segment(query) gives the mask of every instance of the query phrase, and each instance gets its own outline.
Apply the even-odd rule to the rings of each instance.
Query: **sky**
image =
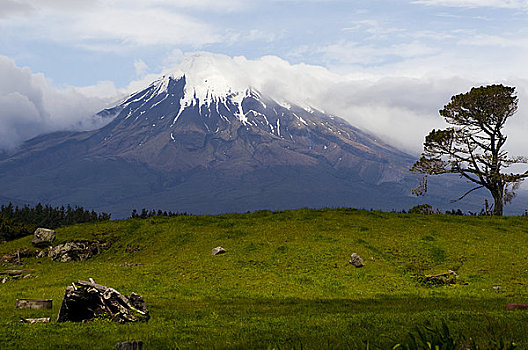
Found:
[[[497,83],[515,86],[520,100],[518,113],[509,121],[507,150],[513,155],[526,154],[528,129],[528,0],[236,0],[93,0],[0,0],[0,149],[11,150],[30,138],[46,132],[69,129],[86,130],[100,127],[102,122],[92,116],[100,110],[116,104],[121,98],[143,87],[162,74],[187,67],[193,60],[216,66],[231,74],[251,76],[251,84],[276,98],[307,104],[345,119],[355,126],[380,136],[390,143],[412,154],[419,154],[424,137],[431,129],[445,127],[438,112],[454,95],[468,91],[473,87]]]

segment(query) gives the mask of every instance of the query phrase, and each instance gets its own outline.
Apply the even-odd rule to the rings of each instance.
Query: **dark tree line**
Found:
[[[53,229],[63,226],[81,223],[103,221],[109,220],[111,215],[107,213],[98,213],[93,210],[86,210],[82,207],[75,206],[75,207],[68,206],[54,207],[48,204],[44,205],[40,203],[33,207],[26,205],[22,207],[15,206],[11,203],[0,206],[0,240],[10,240],[27,235],[32,234],[37,227],[43,227]]]
[[[133,218],[138,218],[145,219],[150,217],[159,216],[172,217],[179,216],[183,216],[190,215],[185,212],[184,213],[168,211],[157,210],[157,211],[153,209],[149,211],[145,208],[143,208],[139,213],[135,208],[132,212],[130,218],[135,219]]]

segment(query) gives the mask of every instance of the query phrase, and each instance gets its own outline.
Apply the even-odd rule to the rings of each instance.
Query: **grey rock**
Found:
[[[53,260],[62,262],[79,261],[83,261],[88,259],[99,253],[100,249],[99,242],[66,242],[66,243],[58,245],[54,247],[50,247],[48,252],[48,256]]]
[[[32,244],[37,247],[46,247],[51,245],[54,240],[56,236],[54,230],[43,228],[37,228],[34,233],[34,238],[33,236]]]
[[[349,263],[353,265],[357,268],[365,266],[364,265],[363,260],[357,253],[353,253],[351,256]]]
[[[219,246],[212,249],[212,255],[216,255],[223,254],[227,252],[223,247]]]
[[[96,283],[91,281],[78,281],[67,287],[65,293],[63,301],[59,312],[57,322],[64,322],[68,321],[75,322],[80,322],[97,318],[107,318],[117,323],[133,322],[140,321],[147,321],[150,317],[142,296],[133,293],[129,296],[123,295],[116,290]]]

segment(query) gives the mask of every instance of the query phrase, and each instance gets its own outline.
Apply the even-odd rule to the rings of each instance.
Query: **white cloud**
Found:
[[[28,4],[24,3],[14,0],[0,0],[0,19],[9,17],[14,16],[26,15],[33,11],[33,7]]]
[[[116,99],[119,93],[110,82],[104,82],[95,87],[76,88],[72,87],[62,90],[54,88],[45,78],[42,74],[34,74],[27,68],[20,68],[11,60],[4,56],[0,56],[0,113],[0,149],[7,149],[15,147],[25,140],[43,133],[61,130],[83,129],[100,127],[102,121],[93,117],[95,113],[107,106]]]
[[[485,7],[505,8],[514,9],[524,9],[528,8],[528,1],[524,0],[416,0],[411,3],[417,4],[437,6],[458,7],[470,7],[468,8]]]
[[[0,0],[6,3],[8,13],[4,16],[0,15],[0,29],[9,30],[11,34],[25,39],[30,38],[46,41],[54,41],[96,51],[118,51],[139,46],[174,45],[188,45],[192,47],[199,47],[206,44],[215,43],[228,39],[228,29],[214,26],[197,16],[194,12],[204,10],[225,13],[242,10],[248,7],[246,2],[239,0],[225,0],[221,1],[205,0],[178,0],[174,1],[160,0],[146,2],[137,0],[100,0],[92,2],[86,1],[52,0]],[[14,16],[21,13],[25,16]]]
[[[134,66],[136,73],[136,75],[140,76],[144,74],[149,68],[148,66],[143,60],[139,59],[134,61]]]

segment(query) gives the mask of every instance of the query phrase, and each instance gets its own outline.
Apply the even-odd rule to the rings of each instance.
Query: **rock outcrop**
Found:
[[[150,318],[145,302],[142,296],[134,293],[128,296],[123,295],[116,290],[102,285],[97,284],[91,280],[90,282],[86,281],[78,281],[67,287],[65,293],[63,301],[59,312],[57,322],[64,322],[68,321],[79,322],[90,320],[97,318],[108,319],[118,323],[146,321]]]
[[[49,248],[48,255],[52,260],[57,261],[63,262],[78,261],[83,261],[88,259],[100,253],[101,248],[106,247],[106,243],[94,242],[89,242],[86,241],[82,242],[68,242]]]

